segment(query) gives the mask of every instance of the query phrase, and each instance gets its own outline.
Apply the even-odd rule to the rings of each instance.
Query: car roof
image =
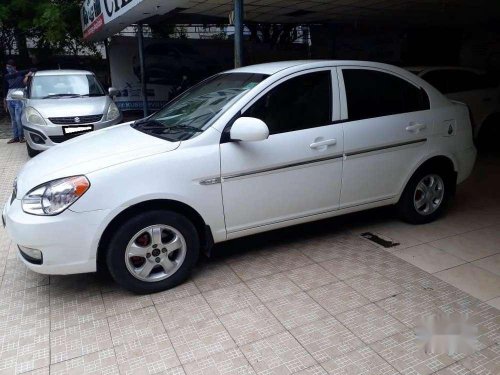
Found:
[[[328,66],[358,66],[380,68],[396,72],[402,73],[402,69],[395,66],[371,61],[349,60],[294,60],[290,61],[285,61],[266,63],[246,66],[227,71],[233,73],[251,73],[272,75],[284,70],[294,68],[298,68],[298,70],[302,70],[325,65]]]
[[[34,74],[37,76],[60,75],[93,75],[93,73],[89,71],[83,70],[82,70],[60,69],[62,70],[44,70],[38,71]]]

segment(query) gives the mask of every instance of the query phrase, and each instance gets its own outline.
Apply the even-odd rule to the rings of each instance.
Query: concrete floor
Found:
[[[8,238],[4,229],[0,228],[0,374],[157,374],[183,375],[242,374],[284,375],[294,373],[302,375],[341,374],[500,374],[500,285],[500,157],[479,160],[472,178],[458,188],[457,196],[447,215],[431,225],[413,226],[398,222],[390,209],[381,209],[291,228],[218,245],[211,260],[202,260],[189,281],[174,289],[153,295],[137,296],[122,290],[109,280],[102,280],[91,274],[49,277],[30,272],[16,259],[16,247]],[[426,352],[416,334],[423,318],[446,314],[467,317],[467,325],[475,330],[476,352],[452,355]],[[27,158],[24,145],[7,145],[0,140],[1,179],[0,199],[3,203],[9,196],[14,177]],[[398,243],[387,250],[359,236],[368,231]]]

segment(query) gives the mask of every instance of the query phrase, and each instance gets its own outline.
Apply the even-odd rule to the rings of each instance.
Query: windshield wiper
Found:
[[[66,93],[63,93],[59,94],[54,94],[48,95],[42,98],[43,99],[53,98],[64,97],[68,96],[71,97],[81,97],[82,95],[74,93],[64,94]]]
[[[168,133],[172,130],[184,130],[194,132],[203,132],[203,130],[192,126],[186,125],[180,125],[182,124],[169,126],[163,125],[160,121],[153,119],[146,119],[148,120],[136,121],[133,125],[134,128],[139,128],[142,130],[162,130],[163,133]]]

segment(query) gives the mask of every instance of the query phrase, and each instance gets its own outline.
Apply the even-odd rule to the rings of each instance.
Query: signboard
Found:
[[[104,25],[104,16],[102,12],[102,7],[101,0],[85,0],[82,5],[81,10],[81,21],[83,32],[84,38],[88,38],[97,31],[101,30]]]
[[[81,21],[84,39],[87,39],[102,29],[107,24],[126,13],[137,5],[146,0],[84,0],[84,1],[81,7]]]

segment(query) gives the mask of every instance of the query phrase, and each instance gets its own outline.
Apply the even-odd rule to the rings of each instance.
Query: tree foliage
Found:
[[[85,47],[95,52],[95,44],[83,41],[80,19],[80,0],[1,0],[0,6],[0,47],[4,51],[12,47],[14,39],[21,55],[27,55],[27,40],[40,50],[49,50],[53,53],[73,53]]]

